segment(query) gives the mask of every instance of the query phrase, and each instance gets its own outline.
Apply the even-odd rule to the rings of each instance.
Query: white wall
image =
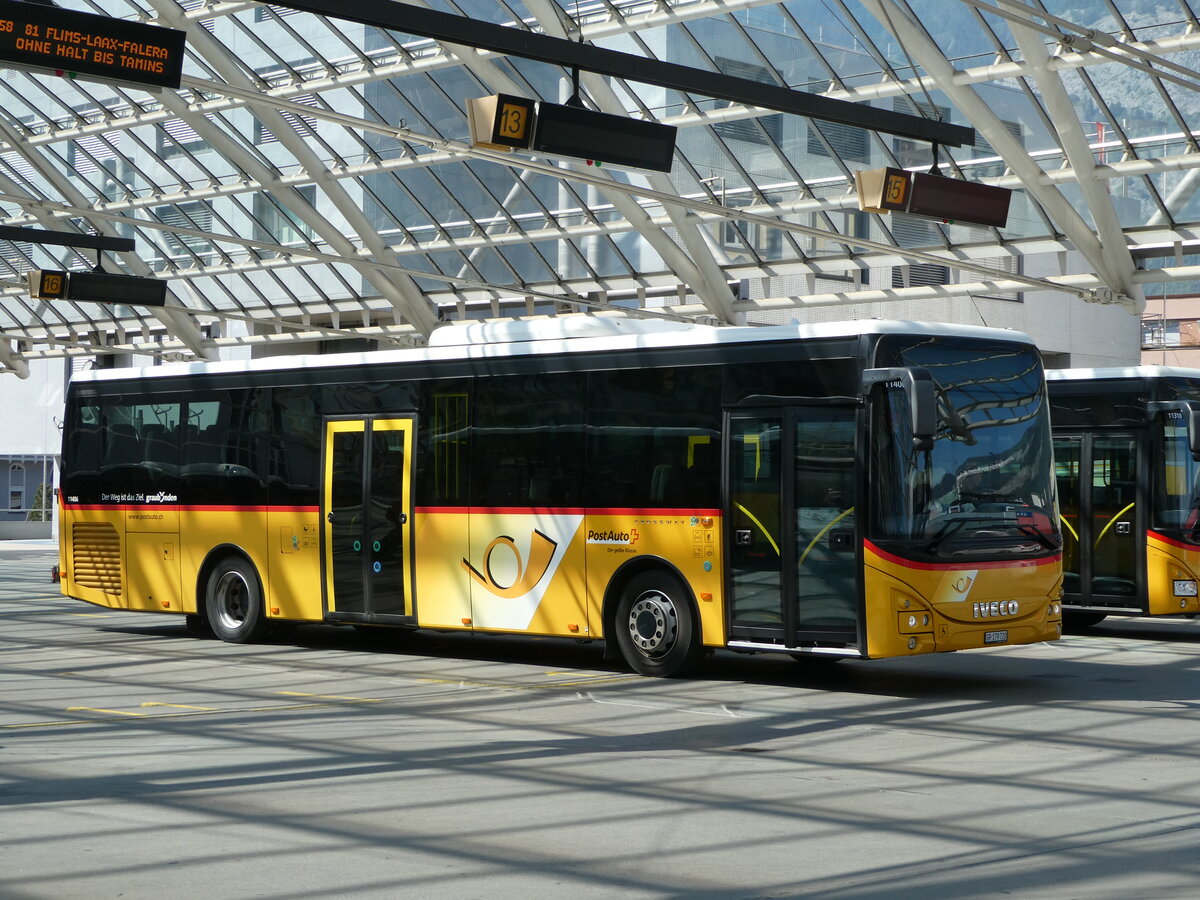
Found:
[[[0,456],[21,454],[57,456],[60,452],[61,433],[55,421],[61,422],[63,414],[66,360],[33,360],[29,362],[30,374],[29,379],[20,379],[10,373],[0,374]]]

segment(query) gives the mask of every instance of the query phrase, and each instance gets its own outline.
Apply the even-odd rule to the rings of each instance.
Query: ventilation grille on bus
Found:
[[[121,578],[121,552],[119,535],[112,525],[105,523],[74,523],[72,534],[72,572],[74,580],[80,586],[98,589],[107,593],[120,594],[122,589]]]

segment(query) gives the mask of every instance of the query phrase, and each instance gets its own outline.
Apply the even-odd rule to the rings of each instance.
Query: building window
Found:
[[[0,246],[0,257],[14,272],[21,273],[33,268],[31,260],[33,249],[33,242],[17,241],[1,241]]]
[[[783,144],[783,114],[773,114],[753,118],[717,123],[712,126],[715,133],[724,140],[732,140],[768,146],[773,142],[777,145]],[[715,60],[719,71],[730,76],[775,85],[775,81],[766,67],[727,58],[719,57]],[[716,110],[734,105],[727,101],[717,101]]]
[[[941,231],[932,220],[900,213],[889,216],[888,227],[900,248],[936,248],[942,245],[943,239]],[[928,263],[915,263],[908,265],[892,267],[891,286],[895,288],[950,284],[950,269],[946,266]]]
[[[928,142],[897,138],[893,142],[893,151],[898,165],[903,168],[915,168],[931,166],[933,162],[932,149]],[[904,114],[920,116],[929,120],[942,122],[949,121],[951,112],[948,106],[934,105],[912,98],[895,97],[893,101],[893,111]]]
[[[254,13],[254,21],[257,23],[262,22],[273,21],[276,17],[281,18],[298,14],[302,11],[270,4],[262,4],[256,6]]]
[[[23,490],[10,490],[10,505],[9,507],[11,511],[19,511],[24,509],[23,494]]]
[[[280,202],[269,192],[255,193],[253,200],[253,215],[255,219],[255,240],[282,244],[292,244],[305,242],[314,236],[315,232],[304,220],[285,204]],[[316,185],[297,187],[292,195],[292,204],[296,203],[295,194],[299,194],[300,198],[310,206],[315,206],[316,198]]]
[[[896,288],[950,284],[950,271],[948,267],[934,264],[922,263],[916,263],[906,266],[892,267],[892,280],[891,287]]]
[[[112,161],[118,158],[116,146],[120,133],[113,132],[102,135],[82,137],[68,143],[68,165],[73,172],[79,175],[93,174],[103,167],[107,172],[112,170]]]
[[[1200,321],[1193,319],[1174,319],[1148,318],[1142,320],[1142,349],[1163,349],[1179,347],[1200,347]]]
[[[868,162],[870,153],[870,141],[869,134],[865,129],[838,123],[809,120],[807,150],[810,155],[828,157],[830,153],[821,139],[822,134],[831,146],[835,156],[845,162]]]
[[[181,119],[175,119],[164,122],[157,133],[158,154],[164,160],[197,153],[208,149],[208,145],[192,127]]]
[[[280,115],[296,134],[306,139],[310,138],[316,130],[318,120],[314,117],[295,113],[289,110],[279,110]],[[254,127],[254,144],[261,145],[278,142],[279,138],[259,120],[255,118]],[[318,107],[318,101],[314,95],[304,95],[291,98],[292,102],[312,107]]]
[[[730,218],[719,225],[719,237],[723,248],[730,254],[731,258],[750,259],[757,258],[777,259],[782,255],[783,243],[783,234],[781,230],[759,222],[753,222]],[[729,208],[735,208],[752,205],[752,200],[731,198],[728,203]],[[771,202],[774,198],[768,196],[766,201]]]
[[[154,211],[160,221],[169,226],[211,233],[213,221],[212,210],[206,203],[199,201],[187,201],[174,206],[157,207]],[[207,259],[214,253],[214,247],[210,240],[200,236],[175,232],[166,232],[164,236],[171,256],[196,257]]]

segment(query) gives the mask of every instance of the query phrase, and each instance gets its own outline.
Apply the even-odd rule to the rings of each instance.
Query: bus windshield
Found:
[[[1155,455],[1159,467],[1154,476],[1155,484],[1154,525],[1171,537],[1193,543],[1200,543],[1200,464],[1191,457],[1187,428],[1181,417],[1166,416],[1160,419],[1161,424],[1155,439],[1161,443],[1161,452]]]
[[[936,385],[938,422],[931,451],[915,449],[904,392],[891,388],[873,396],[871,454],[874,474],[869,534],[879,544],[915,558],[936,559],[1033,557],[1058,552],[1061,546],[1041,361],[1035,350],[966,339],[932,341],[895,336],[880,342],[876,365],[922,367],[932,375]]]

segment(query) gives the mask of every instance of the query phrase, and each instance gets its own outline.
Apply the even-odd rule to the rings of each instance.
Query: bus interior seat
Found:
[[[125,423],[119,423],[109,426],[107,433],[107,440],[103,460],[105,465],[116,465],[134,463],[143,460],[138,437],[132,425]]]
[[[199,464],[210,465],[223,463],[225,459],[224,447],[216,441],[215,428],[197,429],[193,426],[188,426],[188,431],[185,441],[185,457],[190,464]]]
[[[77,428],[71,435],[71,459],[77,471],[82,471],[81,466],[89,462],[93,463],[99,459],[102,445],[100,427],[96,425],[88,425]]]
[[[174,432],[168,430],[164,425],[145,425],[142,430],[143,458],[146,462],[171,465],[177,464],[178,454],[178,449],[173,440]]]

